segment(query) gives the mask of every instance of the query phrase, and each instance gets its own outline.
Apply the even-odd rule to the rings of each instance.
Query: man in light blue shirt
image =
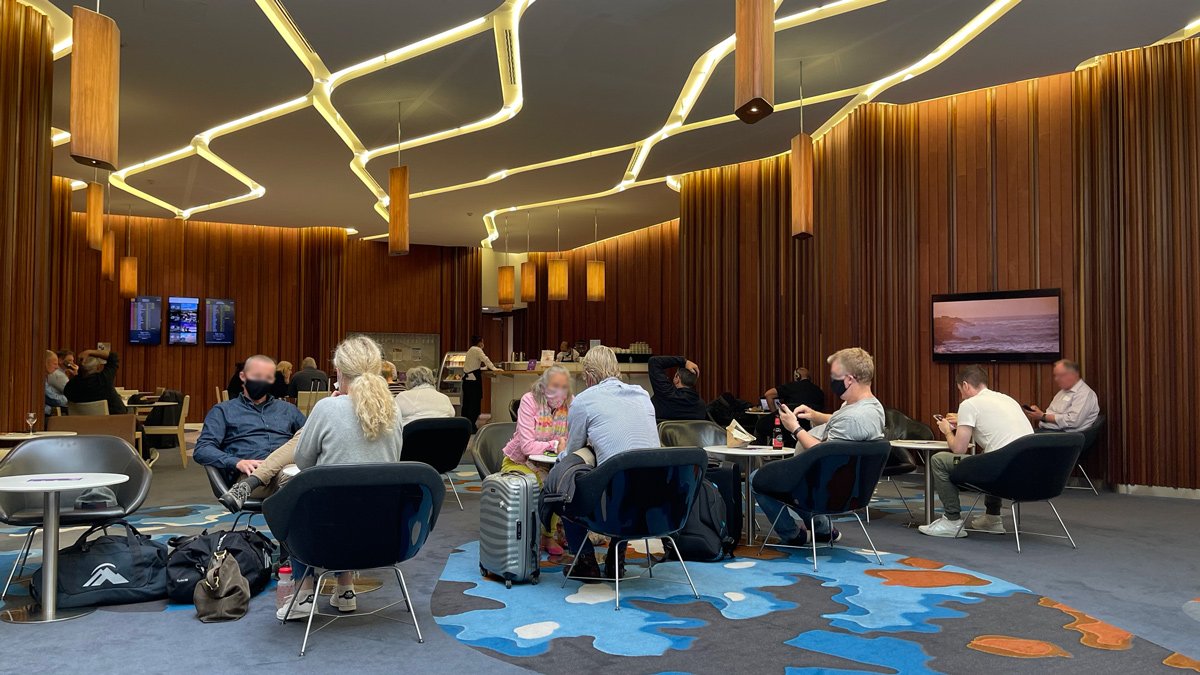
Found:
[[[649,394],[640,387],[620,382],[618,365],[614,352],[604,345],[591,348],[581,361],[584,378],[589,387],[573,398],[568,415],[568,438],[565,450],[570,454],[588,445],[594,453],[597,466],[628,450],[660,447],[654,409]],[[586,528],[564,519],[564,528],[569,548],[579,558],[570,576],[593,579],[601,575]],[[606,577],[617,574],[616,556],[611,554],[624,543],[612,542],[605,566]]]

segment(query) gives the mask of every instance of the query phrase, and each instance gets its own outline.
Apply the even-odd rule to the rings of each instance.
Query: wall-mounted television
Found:
[[[933,295],[932,303],[933,360],[940,362],[973,362],[996,361],[1021,362],[1052,362],[1062,357],[1061,289],[1031,290]]]
[[[235,301],[230,299],[205,298],[206,310],[206,320],[205,343],[212,345],[233,345],[235,334]]]
[[[162,309],[162,296],[138,296],[130,300],[129,344],[150,345],[159,345],[161,341]]]
[[[173,297],[168,297],[168,344],[173,345],[179,344],[188,345],[198,344],[198,324],[199,298],[189,297]]]

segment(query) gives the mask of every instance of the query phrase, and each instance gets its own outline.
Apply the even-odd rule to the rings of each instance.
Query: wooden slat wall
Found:
[[[514,315],[514,350],[535,356],[543,349],[556,349],[562,340],[599,339],[608,346],[625,347],[636,341],[646,341],[656,353],[679,353],[681,346],[678,221],[673,220],[564,252],[569,262],[569,299],[565,301],[547,301],[546,259],[553,254],[533,253],[528,257],[538,265],[538,300]],[[586,302],[586,262],[589,258],[605,261],[606,295],[604,302]]]
[[[798,364],[802,310],[796,296],[805,292],[801,279],[803,246],[790,237],[789,175],[786,155],[687,174],[682,182],[679,230],[680,250],[679,265],[682,277],[681,306],[684,354],[701,366],[700,391],[708,399],[727,391],[754,401],[761,391],[780,382]]]
[[[1194,442],[1200,428],[1194,383],[1200,379],[1200,359],[1195,352],[1200,339],[1200,137],[1200,40],[1190,40],[1103,56],[1098,65],[1074,74],[1077,175],[1084,264],[1085,364],[1092,374],[1103,407],[1110,411],[1108,471],[1115,482],[1200,489],[1200,464]]]
[[[13,0],[0,0],[0,187],[0,335],[0,431],[24,430],[26,412],[36,412],[40,420],[43,408],[43,355],[46,343],[47,256],[51,182],[50,111],[52,84],[52,36],[47,17],[36,10]]]
[[[54,218],[51,223],[53,278],[48,345],[82,350],[100,341],[111,342],[123,361],[119,385],[143,389],[164,386],[178,388],[193,397],[191,421],[200,421],[215,401],[214,386],[225,386],[236,363],[257,352],[298,364],[303,357],[312,356],[328,371],[333,348],[347,331],[412,332],[442,333],[443,349],[465,343],[479,321],[479,252],[473,249],[414,246],[409,257],[388,257],[385,244],[347,240],[343,228],[286,228],[135,217],[128,219],[130,251],[139,259],[139,294],[166,298],[170,296],[233,298],[237,304],[236,343],[232,346],[167,346],[164,320],[163,344],[154,347],[127,344],[128,302],[119,298],[116,283],[101,281],[99,254],[87,248],[82,214],[71,214],[69,181],[55,178]],[[127,218],[110,215],[106,224],[114,231],[120,254],[125,250]]]

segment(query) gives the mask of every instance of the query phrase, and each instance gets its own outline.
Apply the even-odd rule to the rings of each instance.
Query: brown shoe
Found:
[[[601,576],[601,571],[593,553],[589,552],[581,555],[577,554],[578,560],[574,563],[573,570],[569,565],[564,573],[568,578],[582,581],[584,583],[599,583]]]

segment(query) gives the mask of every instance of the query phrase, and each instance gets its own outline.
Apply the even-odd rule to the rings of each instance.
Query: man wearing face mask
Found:
[[[274,359],[257,354],[246,361],[240,376],[243,383],[243,391],[240,396],[217,404],[206,416],[203,429],[194,449],[194,460],[199,464],[217,467],[225,471],[227,481],[245,480],[253,474],[267,456],[292,439],[303,426],[306,419],[296,406],[271,396],[276,370]]]
[[[866,441],[884,438],[885,409],[873,394],[871,387],[875,370],[873,357],[863,349],[855,347],[841,350],[828,357],[831,376],[830,384],[834,395],[842,401],[841,407],[832,414],[824,414],[803,404],[794,411],[780,403],[780,420],[785,429],[794,434],[797,440],[796,453],[812,448],[826,440]],[[786,545],[803,546],[808,543],[808,535],[803,524],[799,524],[790,517],[780,517],[786,505],[763,494],[756,494],[756,499],[769,519],[774,523],[774,530]],[[817,542],[837,542],[841,536],[826,517],[816,517],[814,536]],[[811,430],[805,431],[800,424],[801,419],[810,421],[814,425]],[[807,522],[809,514],[798,514]]]

